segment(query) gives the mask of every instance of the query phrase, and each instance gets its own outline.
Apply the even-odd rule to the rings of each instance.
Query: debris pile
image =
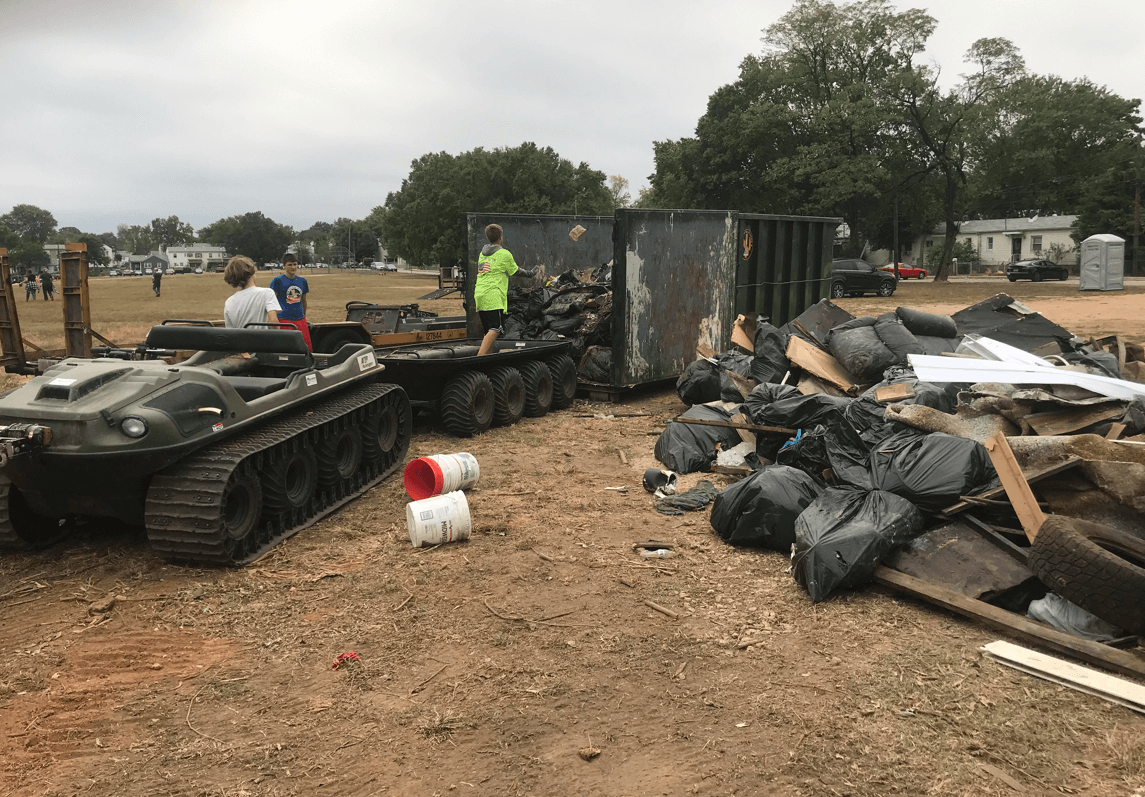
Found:
[[[792,575],[816,603],[843,589],[876,582],[944,605],[1122,671],[1145,675],[1145,660],[1091,640],[1145,634],[1145,383],[1145,349],[1118,339],[1082,340],[1010,297],[1001,294],[947,317],[903,307],[878,317],[855,318],[825,299],[782,328],[743,315],[736,321],[732,350],[717,353],[701,345],[697,359],[677,381],[677,394],[690,408],[669,424],[654,448],[657,460],[677,472],[714,472],[741,477],[721,491],[712,505],[711,525],[725,542],[792,553]]]
[[[515,285],[510,286],[508,294],[508,308],[503,337],[508,340],[548,340],[571,339],[570,355],[578,364],[578,374],[582,380],[606,383],[610,381],[611,359],[611,318],[612,308],[611,263],[584,271],[568,270],[548,280],[544,286],[530,289]]]

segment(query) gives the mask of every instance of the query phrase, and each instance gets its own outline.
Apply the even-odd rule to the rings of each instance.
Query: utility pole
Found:
[[[898,194],[896,190],[894,205],[893,242],[893,271],[896,279],[900,279],[899,266],[900,257],[899,254],[899,221]]]
[[[1132,273],[1135,278],[1138,273],[1138,266],[1139,258],[1138,253],[1140,233],[1140,187],[1139,182],[1135,187],[1134,224],[1133,244]]]

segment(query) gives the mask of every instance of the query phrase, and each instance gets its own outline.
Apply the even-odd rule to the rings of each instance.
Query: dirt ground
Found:
[[[131,795],[246,797],[254,795],[870,795],[1145,795],[1145,719],[1127,709],[1001,667],[978,653],[996,635],[979,625],[873,587],[812,605],[787,572],[787,556],[723,545],[702,511],[672,518],[656,513],[639,482],[664,422],[684,409],[672,390],[660,390],[611,406],[578,401],[571,409],[462,441],[444,436],[431,417],[418,418],[410,457],[466,449],[479,459],[483,476],[469,496],[474,528],[469,542],[415,550],[406,533],[404,492],[397,476],[242,571],[170,566],[149,552],[141,531],[119,527],[87,531],[46,551],[0,557],[0,797]],[[1069,329],[1142,337],[1135,295],[1100,296],[1102,318],[1091,299],[1063,293],[1060,298],[1023,299]],[[904,286],[891,300],[846,299],[852,312],[901,304],[938,305],[932,283]],[[632,543],[650,539],[673,542],[679,556],[650,562],[634,554]],[[335,658],[352,651],[359,657],[334,670]],[[676,619],[652,610],[648,600],[679,614]],[[998,291],[987,284],[976,289],[976,300]],[[682,478],[688,488],[704,475]]]

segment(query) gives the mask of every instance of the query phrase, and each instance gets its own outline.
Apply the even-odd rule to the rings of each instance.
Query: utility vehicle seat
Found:
[[[148,348],[175,350],[188,350],[279,355],[286,358],[305,358],[311,366],[313,361],[302,334],[297,330],[258,328],[237,329],[216,327],[181,325],[160,325],[152,327],[147,336],[146,343]]]
[[[243,400],[248,402],[265,396],[282,389],[288,380],[282,379],[241,376],[228,376],[225,381],[232,386]]]

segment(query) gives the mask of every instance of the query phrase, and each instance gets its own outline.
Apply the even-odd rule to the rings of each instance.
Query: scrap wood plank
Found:
[[[757,432],[766,432],[794,436],[797,430],[788,428],[758,425],[754,424],[693,418],[689,418],[682,416],[677,416],[671,422],[689,424],[715,426]]]
[[[786,354],[790,361],[809,373],[835,386],[849,394],[855,394],[859,391],[851,376],[833,356],[817,348],[800,337],[792,335],[789,339]]]
[[[805,373],[801,378],[796,386],[800,393],[804,395],[820,394],[819,393],[840,397],[846,397],[847,394],[835,386],[809,373]]]
[[[756,328],[756,319],[754,315],[746,316],[742,314],[738,315],[733,325],[733,330],[731,336],[731,342],[739,346],[748,352],[754,354],[754,340]]]
[[[1039,436],[1064,435],[1103,421],[1118,417],[1124,413],[1124,407],[1118,404],[1114,406],[1101,406],[1090,408],[1074,408],[1031,414],[1024,418]]]
[[[1065,633],[984,602],[970,598],[947,588],[934,585],[884,566],[878,566],[874,576],[875,582],[897,591],[919,598],[964,616],[979,620],[989,626],[1005,631],[1024,641],[1034,643],[1125,675],[1145,677],[1145,660],[1137,655]]]
[[[1112,425],[1105,438],[1107,440],[1116,441],[1126,429],[1126,424],[1118,422]]]
[[[1035,676],[1117,703],[1139,713],[1145,713],[1145,686],[1056,658],[1004,641],[996,641],[981,647],[982,651],[993,660]]]
[[[756,435],[747,429],[737,427],[736,431],[743,442],[751,443],[754,446],[757,442]],[[732,415],[729,422],[740,424],[748,424],[747,416],[743,412]]]
[[[1027,484],[1033,484],[1066,471],[1080,464],[1083,460],[1078,456],[1071,456],[1062,462],[1041,468],[1021,472]],[[991,500],[1006,496],[1006,489],[1004,485],[981,493],[972,498]],[[942,510],[942,514],[949,517],[965,510],[973,506],[973,502],[963,501],[959,502]]]
[[[700,342],[697,346],[696,350],[699,357],[707,359],[711,359],[715,357],[717,353],[709,345]]]
[[[756,384],[754,380],[743,377],[728,368],[723,369],[732,383],[745,400],[750,395]]]
[[[1045,515],[1041,510],[1033,493],[1003,433],[999,431],[985,440],[984,444],[1012,506],[1027,536],[1032,543],[1045,519]]]
[[[879,402],[892,402],[914,397],[915,393],[913,386],[908,383],[900,383],[880,387],[875,390],[874,395],[875,400]]]

